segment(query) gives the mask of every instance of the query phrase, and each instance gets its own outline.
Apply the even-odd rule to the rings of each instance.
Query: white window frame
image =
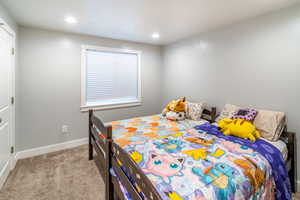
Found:
[[[99,110],[113,109],[127,107],[138,106],[142,104],[142,94],[141,87],[142,89],[141,72],[141,51],[132,50],[119,48],[112,48],[100,46],[82,45],[81,52],[81,105],[80,110],[83,112],[90,110],[88,109]],[[86,98],[86,68],[87,70],[86,63],[86,54],[88,50],[102,51],[120,53],[125,53],[136,54],[138,59],[138,96],[137,101],[132,102],[132,101],[128,102],[103,104],[99,103],[92,105],[87,105]]]

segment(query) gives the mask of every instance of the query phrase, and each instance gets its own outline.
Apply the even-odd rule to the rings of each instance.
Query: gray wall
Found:
[[[246,106],[250,105],[260,108],[284,111],[288,117],[288,128],[293,131],[300,133],[300,108],[299,108],[300,96],[300,6],[292,8],[283,10],[272,14],[257,18],[238,24],[207,33],[204,33],[192,38],[181,41],[165,47],[163,51],[164,61],[163,102],[167,102],[171,99],[184,95],[193,100],[204,100],[213,105],[217,105],[220,110],[226,102]]]
[[[129,48],[142,51],[142,91],[143,105],[141,106],[98,112],[99,116],[102,116],[105,121],[129,118],[131,117],[152,114],[160,112],[161,93],[160,89],[161,84],[160,80],[161,72],[161,48],[162,47],[102,38],[57,32],[43,30],[25,27],[19,27],[20,37],[20,54],[19,58],[20,66],[20,84],[21,98],[18,100],[21,108],[17,114],[22,120],[17,125],[17,150],[19,151],[36,147],[53,144],[75,139],[87,137],[88,132],[88,113],[80,113],[80,78],[81,46],[82,44],[103,46],[120,48]],[[61,134],[61,127],[64,123],[69,126],[69,134]]]

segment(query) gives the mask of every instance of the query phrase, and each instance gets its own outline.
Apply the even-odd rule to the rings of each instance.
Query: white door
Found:
[[[6,30],[4,25],[0,23],[0,189],[8,175],[10,168],[11,153],[12,125],[12,110],[11,99],[13,88],[12,76],[13,70],[13,55],[12,51],[13,45],[13,36]]]

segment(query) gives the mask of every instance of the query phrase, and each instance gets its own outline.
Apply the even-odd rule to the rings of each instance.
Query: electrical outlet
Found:
[[[62,125],[62,127],[61,132],[64,133],[68,133],[69,129],[68,131],[69,128],[68,125]]]

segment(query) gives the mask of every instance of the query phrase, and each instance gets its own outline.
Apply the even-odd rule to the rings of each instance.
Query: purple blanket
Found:
[[[204,131],[208,133],[224,139],[244,145],[258,152],[266,158],[270,164],[272,168],[272,174],[274,178],[276,186],[276,200],[290,200],[292,199],[290,182],[287,170],[285,164],[284,160],[280,151],[275,147],[271,144],[263,140],[257,139],[254,143],[249,140],[231,136],[224,135],[216,126],[209,123],[208,123],[194,127],[195,129]]]

